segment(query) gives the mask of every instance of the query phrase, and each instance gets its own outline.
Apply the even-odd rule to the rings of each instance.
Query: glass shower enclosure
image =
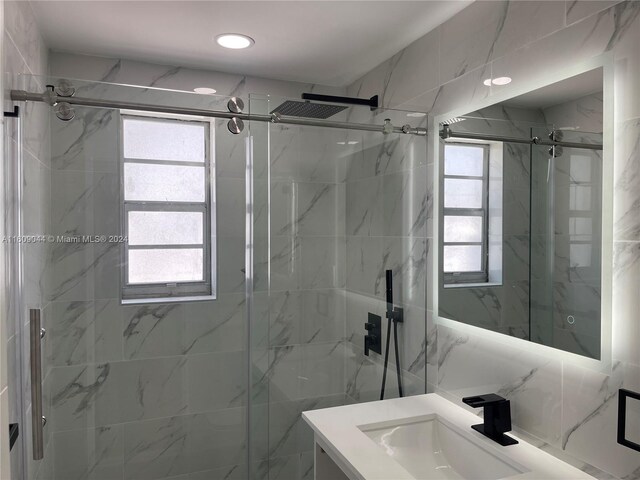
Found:
[[[14,277],[15,320],[20,341],[13,355],[17,371],[12,417],[26,427],[12,460],[13,478],[70,479],[313,479],[312,437],[299,415],[304,410],[379,399],[383,356],[363,353],[364,324],[370,312],[385,317],[385,270],[392,270],[396,305],[404,309],[404,322],[399,328],[399,366],[405,395],[426,393],[426,264],[429,238],[426,136],[381,131],[386,118],[395,126],[423,127],[427,117],[407,117],[407,112],[348,107],[330,120],[380,126],[379,131],[245,120],[244,129],[232,135],[226,118],[208,118],[209,204],[190,197],[171,212],[199,211],[211,220],[202,233],[205,265],[211,264],[208,295],[188,297],[171,281],[162,283],[163,291],[174,296],[131,298],[125,287],[131,274],[131,251],[140,246],[127,236],[131,208],[127,163],[155,165],[138,178],[138,191],[152,196],[136,198],[138,211],[158,213],[158,200],[179,202],[188,168],[201,168],[194,156],[179,165],[161,155],[184,155],[184,144],[134,158],[123,154],[123,117],[141,113],[130,105],[147,105],[146,118],[193,122],[196,110],[228,111],[229,97],[72,80],[74,102],[24,102],[14,149],[6,153],[16,166],[11,182],[16,198],[12,208],[14,234],[43,237],[36,243],[14,245],[19,272]],[[196,248],[197,241],[177,238],[192,230],[183,217],[178,223],[144,224],[159,240],[152,246],[164,255],[146,257],[151,274],[186,262],[171,259],[172,250]],[[245,101],[249,115],[270,115],[286,99],[253,94]],[[41,93],[49,84],[64,94],[62,79],[24,77],[24,90]],[[41,350],[41,397],[33,396],[31,358],[35,343]],[[33,401],[42,402],[42,454],[34,450]],[[398,396],[395,358],[390,356],[385,397]],[[31,314],[36,311],[47,334],[35,341],[29,332]],[[39,139],[43,151],[34,156],[27,139]],[[161,166],[174,169],[172,174],[151,174]],[[142,147],[151,153],[161,138]],[[83,106],[79,99],[94,99]]]

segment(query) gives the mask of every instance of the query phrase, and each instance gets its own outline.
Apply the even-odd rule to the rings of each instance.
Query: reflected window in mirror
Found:
[[[449,286],[461,286],[473,284],[483,284],[494,280],[495,266],[500,263],[498,258],[491,259],[492,254],[499,256],[501,252],[491,248],[490,234],[491,216],[500,213],[501,205],[498,204],[501,198],[494,198],[494,204],[490,192],[496,186],[501,187],[501,172],[497,175],[490,167],[492,163],[496,166],[498,158],[494,159],[495,149],[488,143],[475,143],[447,142],[444,147],[444,158],[443,239],[443,263],[444,283]],[[494,186],[492,180],[498,181]]]

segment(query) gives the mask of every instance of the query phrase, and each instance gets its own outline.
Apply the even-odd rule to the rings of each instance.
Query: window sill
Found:
[[[494,282],[483,282],[481,283],[467,283],[445,284],[443,288],[468,288],[489,287],[500,287],[504,285],[502,283]]]
[[[209,301],[216,300],[216,295],[203,295],[201,296],[188,296],[172,297],[150,298],[126,299],[121,299],[121,305],[133,305],[156,304],[176,303],[195,302]]]

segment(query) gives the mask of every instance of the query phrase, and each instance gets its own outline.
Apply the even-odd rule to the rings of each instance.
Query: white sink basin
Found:
[[[477,415],[435,393],[303,412],[303,418],[313,430],[316,445],[315,472],[316,480],[410,480],[443,479],[495,480],[499,479],[520,480],[595,480],[591,476],[527,442],[513,431],[509,433],[520,442],[514,445],[502,446],[471,428],[482,421]]]
[[[359,429],[367,436],[387,455],[392,458],[417,479],[470,480],[497,480],[525,473],[529,470],[508,459],[490,452],[478,444],[477,440],[461,431],[438,415],[433,414],[422,417],[414,418],[398,422],[385,422],[360,426]]]

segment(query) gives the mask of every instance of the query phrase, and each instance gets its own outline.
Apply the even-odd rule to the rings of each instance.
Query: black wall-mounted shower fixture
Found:
[[[388,319],[386,344],[385,353],[383,375],[381,389],[380,400],[384,399],[389,353],[391,333],[391,326],[393,322],[394,343],[396,363],[396,371],[399,397],[403,397],[402,379],[399,352],[398,335],[397,324],[404,322],[403,309],[399,307],[394,307],[393,300],[393,275],[390,269],[385,271],[386,283],[386,318]]]
[[[309,93],[302,93],[302,99],[304,100],[330,102],[352,105],[369,106],[373,111],[379,107],[379,98],[377,94],[368,99],[364,99],[355,97],[350,97],[326,95]]]
[[[382,341],[382,331],[381,324],[382,320],[380,316],[372,313],[368,313],[368,321],[364,326],[368,333],[364,336],[364,354],[368,356],[370,350],[381,355]]]

